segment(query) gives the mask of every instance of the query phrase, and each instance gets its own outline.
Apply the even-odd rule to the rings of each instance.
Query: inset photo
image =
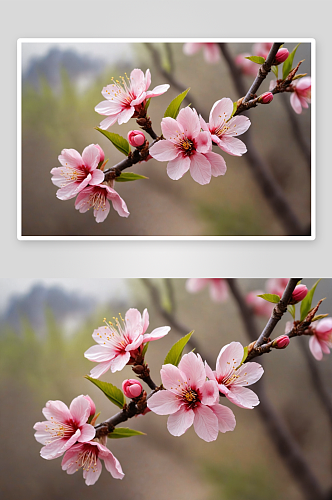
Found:
[[[293,239],[313,240],[315,234],[315,40],[309,39],[19,39],[18,44],[18,208],[17,235],[19,239],[190,239]]]
[[[1,492],[6,500],[17,500],[27,491],[37,500],[67,498],[118,498],[124,500],[169,500],[171,491],[176,499],[211,500],[218,498],[227,500],[252,499],[325,500],[331,492],[331,441],[332,407],[331,390],[332,362],[332,280],[289,278],[247,279],[192,277],[188,279],[0,279],[0,388],[2,417],[7,432],[2,434],[1,446],[6,458],[0,469]],[[19,437],[13,446],[13,438],[19,429]]]

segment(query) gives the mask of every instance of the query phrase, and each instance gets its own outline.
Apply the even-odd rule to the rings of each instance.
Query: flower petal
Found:
[[[218,386],[215,380],[208,380],[210,381],[206,381],[200,389],[201,396],[201,400],[202,404],[210,406],[219,402],[219,393]]]
[[[174,144],[174,143],[168,140],[160,140],[150,148],[149,152],[152,157],[159,161],[167,161],[174,160],[178,156],[179,152],[178,148]]]
[[[218,419],[218,423],[219,431],[223,433],[227,432],[228,431],[233,431],[236,425],[236,422],[235,417],[232,411],[232,410],[227,407],[220,404],[215,405],[211,406],[212,411],[214,412]]]
[[[223,99],[216,101],[212,107],[210,112],[209,123],[210,131],[220,126],[227,121],[230,117],[233,111],[233,103],[231,99],[227,98],[223,98]]]
[[[161,95],[167,91],[170,87],[170,85],[168,84],[164,84],[156,86],[152,91],[150,91],[146,92],[146,98],[149,98]]]
[[[123,352],[125,353],[120,353],[111,361],[110,366],[112,373],[122,370],[130,360],[130,352]]]
[[[196,152],[190,158],[190,173],[193,179],[197,182],[202,185],[208,184],[211,179],[211,165],[207,158],[202,154]]]
[[[259,399],[257,395],[250,389],[242,387],[236,386],[232,386],[226,396],[231,402],[238,406],[242,408],[246,408],[251,409],[259,404]]]
[[[95,436],[95,429],[92,425],[88,424],[84,424],[81,428],[81,434],[78,440],[80,442],[87,442],[92,440]]]
[[[248,362],[243,365],[238,369],[236,373],[238,378],[232,383],[232,387],[235,386],[245,386],[250,385],[258,381],[262,376],[264,372],[263,367],[259,363],[253,362]]]
[[[217,144],[222,150],[233,156],[242,156],[247,150],[246,146],[241,140],[236,138],[223,135],[219,140]]]
[[[218,418],[217,417],[213,410],[208,407],[203,405],[199,405],[195,410],[194,424],[194,428],[197,435],[202,439],[208,442],[216,440],[218,436],[219,428]]]
[[[92,144],[83,149],[82,158],[86,167],[90,170],[88,171],[94,170],[97,168],[100,158],[100,152],[96,146]]]
[[[182,384],[185,384],[186,378],[179,368],[171,364],[167,364],[162,366],[162,368],[160,372],[163,385],[167,390],[175,392],[175,393],[182,390]]]
[[[143,342],[145,343],[151,341],[157,340],[164,337],[166,335],[167,335],[171,328],[167,326],[163,326],[165,327],[159,327],[155,329],[149,334],[146,334],[145,333]]]
[[[225,174],[227,169],[225,160],[224,159],[221,155],[213,152],[209,152],[204,154],[204,155],[210,163],[211,165],[211,172],[212,176],[216,177]]]
[[[315,359],[320,361],[323,357],[323,354],[321,346],[316,336],[314,335],[310,337],[309,343],[309,347],[311,352],[315,358]]]
[[[88,419],[90,412],[90,404],[88,400],[82,395],[73,399],[73,400],[70,405],[69,409],[73,419],[77,426],[79,427],[86,423]]]
[[[100,453],[101,458],[103,458],[105,466],[106,469],[111,473],[112,477],[118,479],[122,479],[124,476],[121,465],[117,458],[109,451],[109,453],[104,455],[105,454]]]
[[[229,376],[240,364],[242,360],[244,352],[243,346],[238,342],[232,342],[224,346],[221,350],[218,356],[216,364],[216,369],[218,378],[225,377]]]
[[[99,363],[99,364],[90,371],[90,377],[97,379],[103,374],[107,372],[110,368],[112,361],[112,360],[108,361],[107,361]]]
[[[48,421],[50,421],[53,419],[59,422],[65,423],[71,420],[71,415],[67,405],[61,401],[57,400],[53,401],[48,401],[45,408],[43,408],[42,412]]]
[[[179,370],[184,373],[191,388],[195,389],[202,387],[206,379],[206,376],[204,364],[200,356],[190,352],[182,357],[178,366]]]
[[[165,415],[172,414],[178,411],[181,405],[181,403],[175,394],[169,391],[161,390],[154,394],[148,399],[147,404],[148,408],[154,412],[159,415]]]
[[[200,124],[198,116],[196,111],[187,106],[187,107],[181,109],[177,118],[177,122],[183,127],[184,135],[190,139],[196,138],[200,132]]]
[[[189,409],[189,410],[183,409],[185,408],[180,408],[177,412],[170,415],[167,422],[167,428],[170,433],[175,436],[179,436],[183,435],[186,431],[192,424],[194,420],[195,415],[193,410]]]

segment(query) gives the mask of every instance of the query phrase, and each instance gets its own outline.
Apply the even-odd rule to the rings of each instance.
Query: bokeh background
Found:
[[[256,500],[275,499],[302,500],[302,494],[272,444],[261,421],[258,407],[253,410],[244,410],[223,400],[235,412],[237,423],[235,431],[220,435],[214,443],[206,443],[197,437],[192,427],[183,437],[171,437],[166,428],[167,417],[150,414],[133,419],[125,425],[148,434],[127,439],[108,441],[108,446],[120,461],[126,475],[122,481],[114,480],[105,469],[95,486],[86,487],[80,471],[70,476],[60,469],[61,459],[46,461],[39,456],[40,444],[35,441],[32,428],[35,422],[44,420],[41,410],[48,399],[59,399],[69,404],[78,394],[90,394],[104,420],[118,411],[97,388],[83,377],[95,365],[84,358],[82,353],[94,343],[91,336],[93,330],[101,325],[104,317],[109,319],[133,306],[141,311],[147,306],[150,316],[150,329],[168,324],[156,309],[144,281],[137,279],[68,279],[22,280],[0,280],[0,349],[1,439],[0,494],[7,500],[22,498],[57,500],[61,498],[99,499],[144,500],[167,500],[171,497],[183,500]],[[275,350],[258,360],[264,364],[264,378],[271,401],[284,420],[324,488],[331,487],[331,431],[328,420],[310,377],[307,363],[300,344],[308,345],[308,337],[293,339],[285,351]],[[163,307],[170,312],[171,302],[175,304],[174,314],[178,322],[195,331],[194,338],[211,358],[215,358],[222,346],[233,340],[249,344],[236,305],[231,296],[222,304],[212,303],[207,288],[196,294],[186,292],[184,279],[172,279],[170,296],[170,280],[154,279],[150,281],[159,291]],[[180,337],[174,327],[166,337],[150,345],[147,358],[155,382],[160,383],[159,369],[170,347]],[[315,295],[316,300],[327,297],[319,310],[323,313],[332,313],[332,279],[323,279],[318,286]],[[332,372],[331,356],[325,356],[321,362],[315,362],[324,381],[329,389]],[[107,373],[101,378],[120,387],[123,380],[134,376],[129,366],[117,374]],[[242,279],[237,281],[243,293],[264,288],[265,279]],[[275,331],[276,336],[283,333],[290,316],[286,314]],[[304,278],[303,283],[311,287],[316,280]],[[259,327],[263,328],[266,320],[258,318]]]
[[[88,144],[100,143],[111,165],[123,159],[123,155],[117,151],[107,139],[94,129],[102,119],[93,109],[102,99],[101,90],[115,76],[129,74],[133,68],[150,69],[152,74],[151,88],[166,82],[156,66],[151,55],[151,46],[159,53],[162,66],[166,71],[173,67],[173,75],[183,88],[192,87],[189,94],[206,120],[213,103],[223,97],[229,97],[235,101],[238,96],[230,78],[228,68],[223,60],[215,65],[205,62],[202,51],[192,56],[184,56],[182,43],[161,44],[125,43],[24,43],[22,48],[22,236],[278,236],[287,234],[256,185],[245,157],[234,157],[223,153],[228,169],[225,177],[213,178],[210,184],[202,186],[194,182],[188,172],[180,181],[173,181],[166,175],[166,162],[151,160],[146,164],[137,165],[129,170],[148,176],[149,180],[116,184],[116,189],[125,200],[131,213],[128,219],[120,218],[113,209],[104,223],[96,224],[92,211],[81,215],[74,207],[74,199],[65,202],[57,199],[55,195],[57,189],[51,182],[50,170],[59,164],[57,158],[63,148],[74,148],[81,153]],[[289,118],[289,94],[276,96],[271,105],[249,110],[255,144],[284,191],[303,227],[310,226],[311,177],[310,166],[294,137]],[[160,121],[168,104],[180,92],[172,85],[165,94],[151,100],[149,111],[155,131],[160,134]],[[294,116],[296,127],[310,150],[310,107],[299,116]],[[295,62],[304,59],[300,72],[311,74],[310,44],[302,43],[297,51]],[[252,44],[232,43],[229,48],[233,56],[245,52],[252,52]],[[135,120],[121,126],[114,125],[111,131],[126,136],[129,130],[138,128]],[[271,76],[261,87],[262,92],[267,90]],[[248,89],[254,78],[245,76]],[[292,50],[297,43],[286,43],[287,49]],[[245,133],[241,138],[245,143]]]

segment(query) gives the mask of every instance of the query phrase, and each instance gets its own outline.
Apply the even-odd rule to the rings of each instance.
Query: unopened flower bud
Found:
[[[274,62],[275,65],[278,65],[282,63],[287,59],[289,55],[289,51],[285,48],[279,49],[275,57]]]
[[[299,285],[297,286],[296,286],[292,294],[291,304],[295,304],[303,300],[306,296],[308,292],[308,290],[306,286],[304,285]]]
[[[138,147],[143,145],[145,141],[145,136],[141,131],[137,130],[133,130],[128,133],[128,141],[130,145],[134,147]]]
[[[96,412],[96,408],[94,403],[92,399],[87,395],[85,395],[84,398],[89,402],[90,406],[90,415],[88,416],[92,417],[94,416]]]
[[[290,338],[287,336],[289,335],[283,335],[279,337],[273,342],[273,347],[277,348],[278,349],[282,349],[286,348],[289,344],[290,342]]]
[[[131,399],[136,398],[142,394],[143,388],[140,382],[134,379],[126,379],[122,384],[122,389],[126,397],[131,398]]]
[[[93,145],[99,150],[100,156],[99,163],[100,163],[104,162],[105,156],[103,149],[97,144]]]
[[[271,92],[265,92],[260,96],[259,101],[261,103],[266,104],[270,103],[273,99],[274,96],[273,95]]]

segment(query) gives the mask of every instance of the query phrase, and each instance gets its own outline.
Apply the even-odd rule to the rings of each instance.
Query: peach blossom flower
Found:
[[[311,326],[314,334],[310,337],[309,343],[309,347],[315,359],[320,360],[323,358],[323,354],[329,354],[332,347],[332,318],[328,317],[329,318],[324,318],[318,321],[316,326],[314,322]]]
[[[167,426],[170,433],[175,436],[182,436],[193,423],[196,434],[207,442],[216,440],[219,432],[233,431],[235,427],[235,417],[230,409],[219,404],[218,388],[215,381],[207,381],[203,362],[200,356],[191,352],[182,357],[178,367],[171,364],[162,365],[161,376],[163,385],[166,390],[161,390],[152,395],[147,402],[148,408],[159,415],[169,415]]]
[[[199,51],[202,47],[203,49],[204,59],[209,63],[213,64],[219,62],[220,58],[220,50],[217,43],[197,43],[189,42],[184,44],[183,49],[184,54],[188,55],[192,55]]]
[[[222,278],[191,278],[186,281],[186,290],[190,293],[195,293],[200,291],[206,286],[208,285],[211,299],[215,302],[222,302],[228,299],[228,289],[226,281]]]
[[[132,398],[136,398],[142,394],[143,389],[142,385],[138,380],[134,379],[128,379],[122,382],[122,389],[125,396],[132,399]]]
[[[308,108],[308,103],[311,103],[311,78],[309,75],[308,77],[304,77],[293,82],[293,91],[290,98],[290,102],[292,107],[297,114],[302,114],[302,108]]]
[[[81,213],[87,212],[90,208],[94,208],[94,214],[97,223],[104,221],[109,213],[110,209],[110,204],[108,200],[110,200],[114,209],[115,209],[120,216],[124,217],[128,217],[130,214],[124,201],[116,191],[111,187],[105,184],[101,184],[97,186],[88,186],[79,193],[75,202],[75,208]]]

